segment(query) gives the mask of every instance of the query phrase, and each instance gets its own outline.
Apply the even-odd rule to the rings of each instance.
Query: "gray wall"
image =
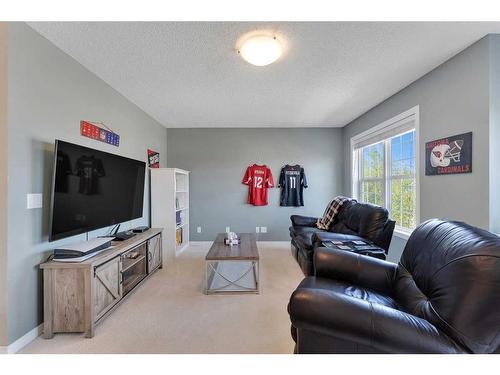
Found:
[[[490,177],[489,181],[490,199],[490,229],[496,233],[500,233],[500,142],[500,34],[489,35],[490,47]]]
[[[0,347],[7,345],[7,222],[8,192],[7,153],[8,148],[7,115],[7,24],[0,22]]]
[[[344,191],[351,192],[350,180],[351,166],[350,141],[351,137],[417,105],[420,105],[420,162],[422,167],[425,160],[424,149],[425,142],[442,137],[472,131],[473,135],[473,173],[460,175],[434,176],[425,176],[425,169],[420,167],[420,221],[436,217],[461,220],[485,228],[489,228],[489,151],[489,49],[488,38],[484,38],[352,122],[343,129],[345,166]],[[398,260],[406,241],[396,239],[392,245],[389,254],[392,260]]]
[[[82,241],[86,237],[82,235],[48,244],[48,228],[49,206],[54,140],[61,139],[125,156],[146,161],[147,147],[160,151],[164,163],[166,152],[166,129],[106,84],[52,44],[23,23],[9,23],[8,77],[9,81],[8,101],[9,127],[9,204],[8,215],[9,221],[8,244],[8,335],[10,344],[42,322],[42,308],[41,275],[37,265],[47,257],[51,249],[63,243]],[[79,122],[83,119],[104,122],[122,136],[119,148],[81,137],[79,133]],[[26,210],[26,193],[44,193],[44,209]],[[146,192],[143,218],[129,223],[125,227],[149,223],[149,196]],[[103,233],[102,229],[91,233],[90,238]]]
[[[190,170],[190,232],[191,240],[213,240],[216,233],[224,232],[227,225],[235,232],[255,232],[255,226],[267,226],[268,233],[259,235],[259,240],[288,240],[289,215],[296,214],[320,216],[331,198],[341,193],[343,182],[343,149],[340,129],[254,129],[168,129],[167,146],[168,167],[175,167]],[[301,208],[279,207],[279,188],[269,189],[269,206],[257,207],[246,204],[248,187],[240,183],[247,167],[253,163],[269,165],[276,183],[282,165],[288,164],[300,164],[304,167],[310,188],[305,189],[305,206]],[[196,226],[202,226],[202,234],[196,233]]]

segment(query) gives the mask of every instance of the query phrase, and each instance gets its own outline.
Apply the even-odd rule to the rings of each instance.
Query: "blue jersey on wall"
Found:
[[[291,166],[287,164],[281,169],[278,187],[281,187],[280,206],[292,206],[296,207],[300,206],[304,206],[303,189],[308,187],[304,169],[299,165]]]

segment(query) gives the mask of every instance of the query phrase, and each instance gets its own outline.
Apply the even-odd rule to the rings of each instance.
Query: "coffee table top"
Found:
[[[238,245],[229,246],[224,244],[225,233],[219,233],[206,256],[205,260],[259,260],[259,255],[256,242],[255,235],[250,233],[239,233],[238,235],[242,242]]]

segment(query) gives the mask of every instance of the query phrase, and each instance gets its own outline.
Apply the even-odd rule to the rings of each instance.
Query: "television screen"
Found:
[[[49,240],[52,241],[142,217],[145,179],[145,163],[143,162],[62,141],[56,139],[55,148],[55,155],[52,190],[52,202]]]

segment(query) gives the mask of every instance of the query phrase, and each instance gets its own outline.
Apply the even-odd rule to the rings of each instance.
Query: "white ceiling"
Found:
[[[99,23],[33,22],[28,24],[149,114],[167,127],[341,127],[431,70],[488,33],[500,32],[500,23],[434,23],[344,22],[257,22],[253,23],[239,22],[103,22]],[[235,51],[237,40],[244,34],[258,29],[271,30],[286,43],[287,53],[277,62],[265,67],[255,67],[242,60]]]

